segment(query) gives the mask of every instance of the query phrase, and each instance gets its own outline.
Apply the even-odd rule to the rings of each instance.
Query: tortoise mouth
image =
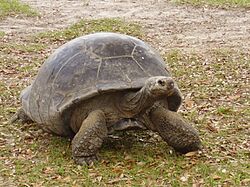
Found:
[[[150,94],[150,95],[158,97],[159,96],[169,96],[173,94],[174,92],[175,84],[172,78],[168,77],[160,76],[156,77],[153,77],[149,79],[146,83],[146,87],[148,87],[148,91]]]

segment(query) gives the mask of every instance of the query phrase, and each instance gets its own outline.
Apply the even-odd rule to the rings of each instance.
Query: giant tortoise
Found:
[[[182,101],[181,93],[176,83],[171,77],[166,65],[163,60],[154,49],[144,42],[134,37],[126,35],[114,33],[107,33],[103,32],[83,36],[72,40],[58,48],[46,61],[41,67],[33,83],[28,87],[22,91],[21,96],[22,107],[16,114],[12,121],[19,119],[24,121],[31,120],[37,123],[46,131],[62,136],[72,137],[72,150],[73,158],[77,164],[91,163],[97,159],[97,154],[104,140],[107,136],[115,131],[133,129],[133,128],[148,129],[158,133],[162,138],[165,141],[177,151],[183,153],[197,150],[202,146],[197,131],[180,116],[177,111]]]

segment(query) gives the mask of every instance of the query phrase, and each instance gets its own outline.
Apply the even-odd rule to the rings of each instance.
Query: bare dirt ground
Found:
[[[208,49],[219,48],[228,48],[247,53],[250,51],[250,10],[240,9],[221,9],[204,7],[196,8],[184,5],[177,6],[170,1],[162,0],[131,1],[121,0],[53,0],[45,0],[41,1],[35,0],[21,0],[28,4],[38,11],[42,16],[38,18],[8,18],[0,23],[0,30],[17,35],[24,35],[40,31],[64,28],[81,19],[88,19],[110,17],[117,17],[132,21],[137,21],[143,24],[147,33],[154,46],[158,48],[160,51],[165,52],[171,49],[179,49],[188,52],[194,52],[205,53]]]

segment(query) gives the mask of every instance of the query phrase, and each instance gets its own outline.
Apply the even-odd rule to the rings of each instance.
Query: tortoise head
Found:
[[[175,88],[175,84],[172,78],[170,77],[160,76],[156,76],[148,79],[145,83],[145,88],[148,94],[153,97],[157,97],[155,98],[162,96],[169,96],[173,94]]]

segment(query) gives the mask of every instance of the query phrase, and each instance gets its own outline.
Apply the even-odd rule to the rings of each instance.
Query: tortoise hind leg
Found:
[[[11,117],[8,123],[10,124],[14,123],[19,120],[23,123],[29,123],[33,122],[31,118],[26,114],[22,108],[18,109],[16,113]]]
[[[176,113],[159,106],[151,111],[150,114],[151,121],[152,121],[157,131],[163,139],[165,141],[177,151],[185,154],[186,153],[192,151],[196,151],[200,149],[201,147],[201,142],[199,138],[199,136],[196,130],[184,120],[181,116]]]
[[[81,126],[79,130],[75,136],[72,141],[72,150],[73,158],[76,163],[81,165],[85,164],[89,164],[97,160],[97,153],[103,142],[103,139],[107,136],[108,132],[106,125],[106,122],[104,113],[100,110],[97,110],[90,113],[87,118],[83,121]]]

